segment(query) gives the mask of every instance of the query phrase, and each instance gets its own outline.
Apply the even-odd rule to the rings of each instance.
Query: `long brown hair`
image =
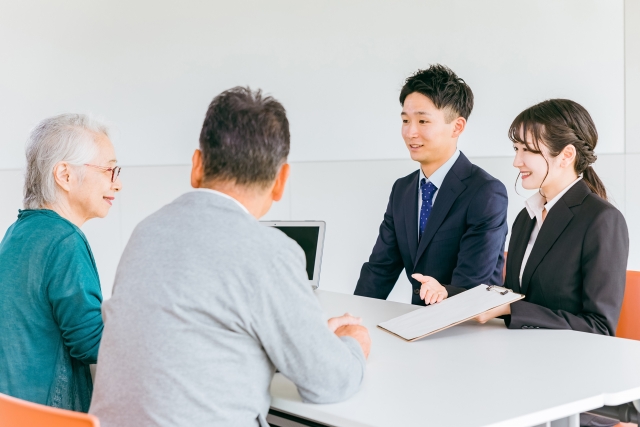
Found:
[[[576,148],[575,172],[582,175],[585,182],[591,191],[607,201],[606,189],[591,165],[597,160],[594,150],[597,144],[598,136],[594,122],[586,109],[576,102],[565,99],[550,99],[528,108],[519,114],[514,120],[509,129],[508,135],[511,142],[524,144],[532,153],[542,154],[540,147],[541,142],[548,148],[551,155],[556,158],[569,143]],[[529,132],[533,139],[533,146],[526,141],[526,136]]]

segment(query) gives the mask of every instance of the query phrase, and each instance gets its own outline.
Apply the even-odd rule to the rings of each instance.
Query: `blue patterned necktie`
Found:
[[[421,238],[425,230],[427,221],[432,210],[433,197],[438,188],[431,182],[427,182],[425,178],[422,178],[420,183],[421,191],[422,203],[420,211],[419,228],[419,239]]]

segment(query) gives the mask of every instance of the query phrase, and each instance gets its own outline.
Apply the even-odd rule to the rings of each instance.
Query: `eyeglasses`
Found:
[[[100,169],[106,172],[111,172],[111,180],[112,184],[118,177],[120,173],[121,169],[121,167],[117,166],[112,168],[110,167],[105,167],[89,164],[85,164],[85,166],[88,166]]]

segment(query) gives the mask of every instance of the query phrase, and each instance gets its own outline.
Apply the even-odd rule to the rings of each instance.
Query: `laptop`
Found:
[[[325,232],[325,221],[260,221],[264,225],[276,228],[298,243],[305,253],[306,261],[306,267],[309,283],[313,289],[319,288],[319,282]]]

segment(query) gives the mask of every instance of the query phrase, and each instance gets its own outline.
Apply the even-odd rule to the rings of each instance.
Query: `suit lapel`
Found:
[[[519,276],[523,260],[531,233],[536,223],[536,219],[532,217],[531,219],[527,212],[525,217],[522,222],[522,226],[518,226],[518,232],[513,234],[511,238],[514,243],[507,257],[509,281],[512,290],[517,293],[521,293],[520,279]]]
[[[415,263],[415,256],[418,246],[418,181],[420,175],[419,170],[416,174],[415,178],[410,181],[410,185],[404,190],[404,194],[402,196],[404,212],[404,218],[406,225],[405,229],[406,229],[409,252],[412,258],[412,262]]]
[[[536,269],[573,217],[573,214],[561,198],[549,212],[540,230],[526,264],[523,274],[521,287],[523,293],[526,293],[531,278]]]
[[[419,243],[414,261],[414,268],[430,242],[446,217],[455,201],[462,192],[466,189],[466,185],[460,181],[470,175],[471,169],[471,164],[461,152],[460,156],[446,176],[443,182],[442,186],[439,190],[430,215],[423,235]],[[413,222],[417,222],[417,205]]]
[[[591,192],[583,180],[580,180],[561,197],[549,212],[539,232],[524,270],[522,280],[522,292],[526,293],[528,286],[535,271],[555,242],[560,236],[570,222],[574,215],[571,209],[575,206],[579,206]]]

